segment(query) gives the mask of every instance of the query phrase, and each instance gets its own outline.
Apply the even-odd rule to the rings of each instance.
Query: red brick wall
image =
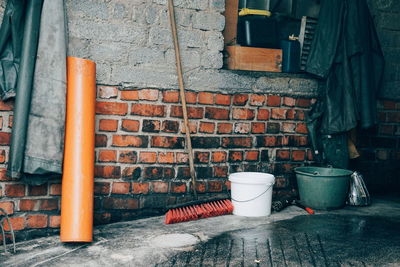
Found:
[[[96,117],[95,210],[95,224],[131,219],[150,214],[155,214],[158,209],[173,203],[190,200],[190,180],[184,141],[182,121],[182,113],[179,103],[178,91],[149,89],[122,91],[117,87],[107,86],[99,86],[96,110]],[[229,173],[240,171],[263,171],[273,173],[277,179],[273,194],[283,194],[292,190],[294,176],[292,168],[311,161],[306,128],[304,122],[304,115],[313,100],[264,94],[227,94],[207,92],[187,92],[196,167],[199,183],[197,190],[205,197],[213,195],[225,195],[230,186],[226,179]],[[5,174],[12,119],[12,104],[0,103],[0,165],[0,206],[10,214],[14,229],[18,230],[18,239],[24,239],[57,231],[59,227],[60,187],[60,177],[55,177],[47,184],[39,186],[31,186],[8,178]],[[400,103],[384,101],[380,105],[380,123],[378,132],[370,132],[362,141],[363,163],[381,164],[399,158],[399,130]]]

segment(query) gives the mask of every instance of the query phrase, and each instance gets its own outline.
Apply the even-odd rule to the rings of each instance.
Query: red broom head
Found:
[[[205,218],[222,215],[229,214],[233,213],[233,206],[231,201],[227,199],[223,200],[219,200],[205,203],[201,204],[172,209],[167,212],[165,218],[165,224],[169,224],[182,222]]]

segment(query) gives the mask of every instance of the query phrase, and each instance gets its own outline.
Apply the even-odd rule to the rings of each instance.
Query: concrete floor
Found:
[[[319,211],[314,215],[309,215],[302,210],[294,206],[285,209],[268,217],[248,218],[229,215],[171,225],[163,225],[163,217],[156,217],[134,221],[118,223],[97,227],[95,231],[95,241],[90,244],[61,244],[57,236],[47,237],[19,243],[16,254],[0,254],[0,266],[400,266],[400,198],[375,198],[371,207],[349,207],[333,211]]]

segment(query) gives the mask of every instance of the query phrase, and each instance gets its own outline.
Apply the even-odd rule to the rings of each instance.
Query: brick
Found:
[[[252,94],[250,97],[250,105],[253,106],[263,106],[265,101],[265,96],[263,95]]]
[[[169,179],[174,179],[175,177],[175,169],[171,167],[164,167],[163,170],[163,178],[168,180]]]
[[[197,133],[197,122],[190,121],[189,124],[189,129],[190,133]],[[184,124],[184,122],[182,122],[181,131],[182,134],[185,134],[186,132]]]
[[[113,115],[126,115],[128,112],[128,106],[126,103],[108,102],[97,102],[96,105],[96,114]]]
[[[0,181],[10,181],[14,179],[11,179],[11,178],[7,176],[7,172],[5,168],[0,168]],[[0,193],[1,191],[1,186],[0,188]]]
[[[252,138],[250,137],[226,137],[222,138],[222,147],[227,148],[247,148],[252,147]]]
[[[164,152],[159,152],[158,155],[158,163],[165,164],[170,164],[175,163],[175,154],[173,152],[169,152],[163,153]]]
[[[11,216],[10,221],[13,231],[17,231],[25,229],[26,220],[25,217],[12,217]],[[4,220],[3,224],[5,232],[6,231],[10,231],[11,229],[9,225],[7,220]]]
[[[210,154],[209,152],[195,152],[194,155],[194,159],[195,163],[207,163],[209,162]]]
[[[208,191],[211,192],[222,192],[223,185],[222,181],[209,181],[207,182],[208,186]]]
[[[139,100],[139,94],[137,90],[133,90],[129,91],[121,91],[121,97],[120,95],[121,100]]]
[[[99,122],[99,130],[102,131],[113,132],[117,131],[118,127],[118,120],[106,119],[101,119]]]
[[[10,128],[11,129],[13,125],[13,115],[9,115],[8,124],[8,128]]]
[[[198,103],[201,104],[205,104],[210,105],[214,104],[214,94],[209,92],[201,92],[199,93],[198,94]]]
[[[197,181],[196,184],[196,192],[199,193],[205,193],[206,191],[206,183],[201,181]],[[193,186],[192,188],[192,184],[190,184],[190,190],[192,190]]]
[[[307,127],[305,123],[299,123],[296,125],[296,129],[295,130],[297,133],[306,134],[308,133]]]
[[[165,120],[167,121],[163,121],[162,126],[162,130],[163,132],[172,133],[177,133],[179,131],[180,123],[177,121]]]
[[[228,167],[226,166],[214,166],[213,171],[214,169],[214,177],[219,178],[226,178],[228,175]]]
[[[4,202],[0,202],[0,208],[4,210],[8,215],[12,215],[14,212],[14,202],[8,201],[2,201]],[[4,215],[1,211],[0,214],[0,215]]]
[[[94,193],[97,195],[109,195],[110,193],[110,187],[111,189],[110,183],[106,182],[95,182],[94,185]]]
[[[261,154],[260,159],[262,162],[268,162],[269,160],[269,150],[261,150]]]
[[[10,145],[11,137],[11,133],[4,132],[0,132],[0,145],[8,145],[6,146]]]
[[[6,184],[5,187],[4,192],[5,196],[10,197],[21,197],[25,196],[25,185],[23,184]]]
[[[190,172],[190,171],[189,167],[180,167],[179,166],[178,171],[177,177],[180,179],[186,179],[191,177]],[[198,179],[198,176],[197,177]]]
[[[103,207],[106,209],[125,210],[139,209],[139,204],[137,199],[127,198],[120,198],[108,197],[110,198],[105,198],[103,201]]]
[[[228,120],[229,118],[230,110],[228,109],[219,108],[211,107],[207,107],[205,111],[205,117],[209,119],[220,120]]]
[[[273,134],[277,134],[280,133],[280,127],[281,129],[280,123],[270,122],[268,122],[267,125],[267,133]]]
[[[122,120],[121,128],[123,131],[132,132],[138,132],[140,128],[140,122],[137,120],[131,120],[126,119]]]
[[[217,133],[220,134],[228,134],[232,133],[233,129],[233,124],[231,123],[218,123],[217,128]]]
[[[55,184],[51,184],[50,187],[50,192],[49,192],[51,196],[57,196],[61,195],[61,184],[57,184],[59,183]]]
[[[98,147],[106,147],[107,145],[107,140],[108,140],[106,135],[98,134],[96,134],[95,137],[95,146]]]
[[[229,151],[229,162],[239,162],[243,161],[243,152],[241,151]]]
[[[98,161],[101,162],[116,162],[117,160],[117,154],[115,150],[100,150],[98,156]]]
[[[185,96],[187,104],[193,104],[197,103],[197,94],[196,92],[186,91],[185,94]]]
[[[161,167],[145,167],[144,170],[144,178],[147,179],[163,179],[163,168]]]
[[[132,179],[134,180],[140,178],[141,174],[141,168],[139,167],[126,167],[128,168],[124,168],[122,172],[122,178],[128,179]]]
[[[285,106],[294,107],[296,104],[296,99],[291,97],[283,97],[283,101],[282,102],[284,103],[281,103]]]
[[[292,160],[295,161],[303,161],[305,160],[306,152],[303,150],[293,150],[292,153]]]
[[[202,179],[208,179],[213,176],[213,169],[210,167],[195,167],[196,175],[197,173],[197,178]]]
[[[179,164],[188,163],[188,154],[186,153],[179,152],[177,153],[176,154],[176,162]]]
[[[245,160],[248,161],[258,161],[259,157],[259,151],[246,151],[245,156]]]
[[[140,152],[139,158],[139,162],[142,163],[156,163],[157,159],[157,153],[155,152]]]
[[[43,199],[40,201],[40,205],[39,209],[42,210],[59,210],[58,199]]]
[[[149,192],[149,183],[145,183],[133,182],[132,185],[132,193],[135,194],[148,194]]]
[[[187,107],[188,118],[191,119],[202,119],[203,117],[204,112],[204,108],[200,107]],[[170,116],[173,117],[183,118],[182,108],[181,106],[171,106],[171,111]]]
[[[112,145],[118,147],[137,147],[146,148],[148,145],[148,136],[140,136],[120,135],[114,135],[112,138]]]
[[[395,131],[395,125],[379,125],[379,133],[383,135],[394,135]]]
[[[257,113],[257,120],[268,120],[269,118],[269,113],[270,113],[268,109],[259,109]]]
[[[157,136],[152,136],[151,139],[151,147],[165,148],[178,149],[183,149],[184,147],[184,138],[180,137],[175,137]]]
[[[102,166],[96,165],[94,171],[95,177],[110,178],[119,178],[121,175],[121,171],[119,166]]]
[[[186,183],[180,182],[171,182],[171,193],[185,193],[187,188],[186,187]]]
[[[37,214],[33,215],[28,215],[27,218],[27,228],[46,228],[48,225],[48,215],[42,214]]]
[[[37,211],[39,210],[40,202],[39,200],[23,199],[22,198],[19,202],[19,210],[22,211]]]
[[[307,108],[311,106],[311,99],[307,99],[301,98],[299,99],[297,99],[296,104],[296,106],[304,108]]]
[[[220,147],[220,142],[221,142],[219,137],[199,137],[195,136],[197,137],[192,137],[192,147],[195,148],[202,148],[200,149],[209,148],[216,148]]]
[[[6,159],[6,154],[5,150],[0,150],[0,163],[5,163]]]
[[[143,89],[138,91],[139,100],[156,101],[158,100],[159,92],[159,90],[155,89]]]
[[[12,111],[13,109],[14,104],[14,100],[10,100],[6,102],[2,101],[0,101],[0,111]]]
[[[169,185],[167,182],[162,182],[156,181],[158,182],[153,182],[149,183],[151,184],[152,191],[155,193],[168,193]]]
[[[277,150],[276,153],[276,159],[280,161],[285,161],[290,160],[290,151],[288,150]]]
[[[137,161],[137,152],[135,151],[120,151],[119,153],[119,157],[118,162],[123,163],[136,163]]]
[[[250,133],[250,124],[248,123],[235,123],[234,126],[234,133],[242,134],[246,134]]]
[[[180,98],[179,96],[179,92],[177,91],[164,91],[163,93],[163,97],[162,101],[166,103],[178,103]]]
[[[214,133],[215,127],[215,123],[207,122],[200,122],[199,131],[201,133]]]
[[[216,105],[220,105],[229,106],[231,102],[231,96],[229,95],[220,94],[216,94],[215,97],[215,103]]]
[[[261,134],[266,132],[266,127],[265,123],[259,122],[254,122],[256,123],[251,123],[251,132],[254,134]]]
[[[386,120],[387,122],[396,123],[400,123],[400,112],[398,111],[394,112],[388,112],[387,115],[387,120]]]
[[[249,97],[248,96],[247,94],[237,94],[233,96],[233,105],[239,106],[243,106],[246,105],[247,102]]]
[[[250,120],[254,119],[255,115],[255,111],[251,109],[247,109],[241,108],[243,109],[235,108],[234,107],[232,114],[233,119],[240,120]]]
[[[282,132],[285,133],[294,133],[296,128],[296,124],[291,122],[282,122]]]
[[[385,110],[392,110],[396,109],[396,103],[397,102],[388,100],[385,100],[381,101],[384,111]]]
[[[303,120],[305,119],[305,115],[303,110],[293,109],[289,109],[287,112],[286,117],[287,119],[294,120]]]
[[[97,86],[97,96],[98,98],[107,99],[116,98],[118,95],[118,91],[117,87],[111,86]]]
[[[278,138],[274,136],[258,136],[257,139],[257,147],[270,147],[279,146],[280,144]]]
[[[161,128],[161,122],[157,120],[143,120],[142,131],[145,132],[151,132],[156,133],[160,132]]]
[[[130,185],[132,184],[125,182],[114,182],[112,185],[112,194],[128,194],[130,191]]]
[[[270,95],[268,96],[267,97],[267,106],[276,107],[280,106],[281,104],[281,98],[280,96]]]
[[[47,195],[47,183],[45,184],[36,186],[32,185],[29,185],[28,188],[28,195],[31,196],[42,196]]]
[[[57,215],[51,215],[49,219],[49,227],[52,228],[59,228],[60,226],[61,216]]]
[[[274,108],[273,110],[272,108],[271,114],[271,118],[274,119],[282,119],[280,120],[286,119],[286,115],[288,110],[286,109],[278,108]]]
[[[306,136],[289,136],[289,141],[288,145],[291,146],[299,147],[300,146],[308,146],[308,137]]]
[[[226,162],[227,160],[227,153],[223,151],[218,151],[216,152],[212,152],[211,159],[212,162],[217,163]]]
[[[140,104],[132,104],[131,109],[131,115],[145,116],[148,117],[163,117],[165,116],[165,112],[166,106],[164,105],[141,104]]]

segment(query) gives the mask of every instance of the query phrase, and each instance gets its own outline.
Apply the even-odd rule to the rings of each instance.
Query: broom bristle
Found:
[[[165,224],[170,224],[194,220],[216,216],[230,214],[233,212],[233,206],[231,201],[227,199],[221,200],[200,204],[189,206],[179,208],[171,209],[166,213],[165,220]]]

